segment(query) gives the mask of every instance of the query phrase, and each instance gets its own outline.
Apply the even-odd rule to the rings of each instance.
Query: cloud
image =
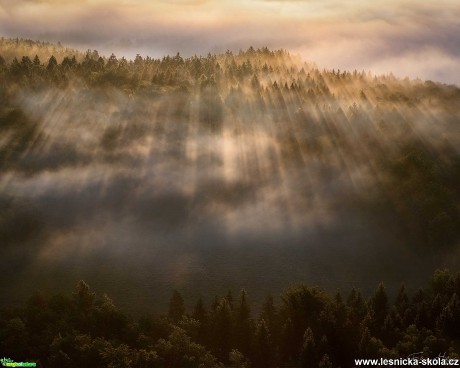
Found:
[[[112,52],[133,58],[137,53],[158,57],[179,51],[184,55],[206,54],[210,51],[238,50],[252,45],[257,47],[284,48],[301,54],[319,65],[330,68],[374,70],[378,73],[394,68],[395,74],[402,73],[414,77],[460,83],[460,76],[451,76],[450,71],[460,67],[460,8],[456,1],[442,0],[436,3],[409,1],[390,1],[383,5],[365,1],[259,1],[241,2],[192,0],[179,2],[165,1],[101,1],[89,0],[85,3],[66,1],[64,6],[56,6],[50,1],[26,1],[13,2],[2,0],[4,6],[0,31],[3,35],[60,41],[73,47],[98,49],[108,55]]]
[[[449,70],[460,66],[460,31],[458,23],[460,8],[455,1],[446,0],[435,3],[408,1],[390,1],[384,5],[366,1],[256,1],[244,2],[188,0],[180,1],[101,1],[89,0],[85,3],[68,1],[62,6],[57,6],[53,0],[12,2],[3,0],[3,12],[0,32],[4,35],[59,41],[81,49],[96,48],[109,55],[113,50],[117,55],[132,57],[137,53],[159,57],[165,54],[180,51],[183,55],[204,54],[210,51],[245,48],[250,45],[289,49],[300,53],[316,62],[321,66],[352,69],[370,69],[378,66],[377,72],[386,70],[394,64],[394,68],[398,68],[398,57],[416,65],[416,72],[409,76],[430,79],[442,78],[447,82],[453,79],[442,68],[448,66]],[[429,62],[419,58],[420,54],[429,55]],[[433,63],[434,57],[441,62],[439,68]],[[452,81],[460,83],[459,76]]]

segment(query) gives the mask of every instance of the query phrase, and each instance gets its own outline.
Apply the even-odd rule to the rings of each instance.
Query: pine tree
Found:
[[[173,322],[178,322],[182,317],[185,313],[185,306],[184,301],[180,293],[176,290],[175,290],[170,300],[168,312],[168,319]]]
[[[41,64],[40,60],[38,56],[39,55],[35,55],[34,59],[33,60],[33,65],[36,67],[40,66]]]
[[[227,299],[230,309],[232,310],[234,309],[233,296],[231,290],[229,289],[225,298]]]
[[[53,56],[51,56],[49,60],[46,68],[48,72],[53,72],[56,68],[58,64],[56,58]]]
[[[228,355],[232,347],[233,333],[234,328],[233,323],[233,318],[232,311],[226,298],[223,298],[220,302],[213,316],[212,325],[212,330],[213,330],[211,343],[219,358],[223,361],[228,361]]]
[[[207,316],[207,313],[204,304],[203,299],[200,297],[197,302],[194,309],[193,314],[193,318],[201,322],[205,320]]]
[[[306,367],[310,367],[316,366],[317,362],[317,348],[313,333],[310,327],[304,332],[303,343],[301,353],[302,366]]]
[[[374,321],[373,325],[374,327],[374,331],[376,332],[380,331],[388,312],[388,299],[384,285],[380,283],[374,295],[371,299],[370,303],[373,313],[373,317]]]
[[[251,318],[250,309],[247,299],[247,294],[245,290],[241,290],[239,304],[235,314],[235,345],[243,354],[247,355],[250,353],[253,336],[253,323]]]
[[[77,284],[77,285],[73,294],[74,304],[76,306],[78,325],[79,329],[84,332],[88,332],[90,327],[90,319],[93,311],[96,294],[90,290],[90,286],[81,279]]]
[[[199,321],[200,325],[198,329],[198,336],[197,338],[199,343],[206,343],[208,338],[208,334],[209,324],[208,314],[204,305],[202,298],[200,297],[198,301],[195,306],[193,313],[193,318],[198,321]]]
[[[270,332],[268,327],[265,321],[262,318],[258,323],[255,335],[254,352],[254,362],[256,367],[266,367],[268,368],[273,366],[274,362],[275,347],[273,345]]]
[[[460,300],[456,293],[454,293],[451,298],[448,304],[444,308],[441,313],[438,320],[438,326],[449,336],[456,339],[460,338]]]
[[[405,285],[403,284],[400,289],[395,300],[395,306],[398,313],[402,316],[403,316],[409,304],[409,299],[407,295]]]
[[[321,359],[318,364],[318,368],[333,368],[333,366],[331,362],[328,354],[325,354]]]

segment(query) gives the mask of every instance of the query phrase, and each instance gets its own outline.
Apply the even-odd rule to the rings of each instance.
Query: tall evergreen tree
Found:
[[[233,318],[232,311],[226,298],[223,298],[220,302],[213,316],[212,325],[212,338],[211,342],[214,350],[221,361],[226,362],[228,361],[228,355],[231,350],[232,346],[234,331]]]
[[[53,56],[51,56],[49,60],[46,68],[48,72],[53,72],[56,68],[58,64],[56,58]]]
[[[268,327],[265,321],[261,319],[258,324],[256,329],[254,347],[253,359],[255,367],[267,367],[265,368],[273,367],[275,363],[275,359],[276,350],[272,340],[270,332]]]
[[[235,314],[235,345],[243,354],[247,355],[250,353],[252,344],[253,336],[253,322],[251,316],[250,307],[247,298],[247,294],[245,290],[241,290],[238,307]]]
[[[388,299],[384,285],[380,283],[376,291],[370,301],[370,303],[373,313],[374,327],[377,332],[382,327],[388,312],[389,307],[388,303]]]
[[[176,290],[175,290],[170,300],[168,312],[168,319],[173,322],[178,322],[182,317],[185,313],[185,306],[184,301],[180,293]]]

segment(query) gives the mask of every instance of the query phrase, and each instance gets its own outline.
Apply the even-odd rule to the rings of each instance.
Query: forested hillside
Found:
[[[0,37],[0,54],[5,61],[9,63],[15,58],[23,59],[21,57],[26,56],[33,61],[36,55],[39,59],[46,61],[53,55],[60,63],[64,57],[71,57],[75,56],[77,60],[82,60],[85,54],[75,49],[63,47],[60,43],[56,44],[48,42],[30,40],[30,39]]]
[[[105,59],[95,51],[88,51],[83,59],[62,47],[34,42],[2,39],[2,49],[9,57],[0,59],[3,87],[2,129],[6,132],[2,149],[2,165],[5,169],[32,174],[47,170],[122,158],[142,164],[149,150],[151,155],[176,153],[181,158],[200,161],[199,156],[211,156],[210,169],[222,169],[225,183],[229,190],[234,186],[265,188],[277,176],[287,175],[296,182],[299,172],[311,171],[315,177],[319,174],[309,166],[320,165],[332,175],[347,175],[348,184],[370,192],[375,184],[382,185],[385,195],[405,221],[412,235],[423,233],[421,241],[437,248],[458,240],[459,208],[454,205],[458,198],[458,130],[458,105],[460,94],[458,87],[420,81],[398,80],[391,76],[374,76],[363,71],[321,70],[284,51],[251,48],[237,54],[211,55],[184,59],[179,55],[157,59],[137,57],[132,62],[114,55]],[[43,120],[49,118],[47,109],[62,98],[66,106],[55,105],[69,122],[56,121],[60,127],[88,133],[74,136],[73,142],[67,142],[66,153],[58,159],[52,160],[64,132],[60,129],[48,132]],[[188,138],[208,134],[212,137],[208,147],[189,147]],[[44,61],[38,56],[12,57],[12,50],[28,54],[57,52]],[[30,143],[44,135],[51,139],[49,147],[35,147]],[[91,124],[92,117],[75,125],[82,112],[97,114],[98,121]],[[17,105],[19,97],[30,111],[22,111]],[[220,152],[211,143],[226,140]],[[159,140],[164,140],[162,149],[155,144]]]
[[[2,38],[0,52],[0,234],[2,276],[0,292],[8,295],[11,303],[23,302],[34,289],[64,290],[83,277],[98,290],[107,291],[124,308],[165,310],[168,292],[176,287],[188,301],[203,293],[205,300],[227,289],[244,287],[259,301],[270,291],[278,294],[292,282],[311,281],[331,290],[360,287],[369,292],[380,279],[393,289],[405,281],[414,290],[435,268],[458,265],[460,228],[459,87],[428,81],[403,79],[356,70],[325,70],[284,50],[272,51],[266,48],[187,57],[178,54],[157,59],[138,55],[132,60],[112,55],[106,58],[93,49],[83,54],[56,45]]]

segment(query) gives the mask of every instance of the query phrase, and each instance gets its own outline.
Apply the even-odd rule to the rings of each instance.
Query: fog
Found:
[[[174,88],[165,86],[133,92],[106,86],[91,86],[75,76],[65,87],[9,88],[5,102],[14,107],[15,115],[7,115],[11,125],[2,125],[2,170],[0,177],[2,250],[1,265],[3,271],[0,292],[11,302],[21,301],[36,288],[52,292],[70,288],[81,278],[97,290],[109,293],[121,307],[137,312],[157,307],[155,299],[165,300],[174,287],[190,298],[201,294],[211,299],[213,295],[245,287],[257,301],[270,292],[276,294],[290,284],[302,281],[336,290],[357,286],[368,292],[383,280],[393,289],[405,281],[412,289],[423,284],[435,268],[458,265],[458,238],[444,248],[424,244],[397,206],[399,192],[387,164],[399,160],[406,147],[414,143],[447,165],[458,153],[459,142],[458,89],[444,85],[361,74],[339,77],[331,71],[320,72],[314,65],[283,53],[267,58],[248,53],[230,57],[226,54],[215,57],[221,68]],[[258,79],[229,77],[231,65],[242,66],[248,59],[258,71]],[[273,70],[262,71],[267,62]]]

